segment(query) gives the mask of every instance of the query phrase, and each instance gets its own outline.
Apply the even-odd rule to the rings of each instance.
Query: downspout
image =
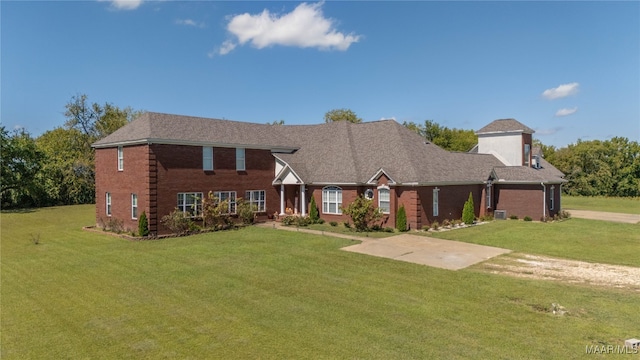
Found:
[[[541,184],[543,187],[543,219],[546,219],[546,187],[544,183],[545,182],[541,182]]]

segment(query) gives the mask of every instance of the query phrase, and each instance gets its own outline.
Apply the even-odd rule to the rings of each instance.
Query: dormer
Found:
[[[478,139],[478,153],[491,154],[495,156],[507,166],[532,166],[532,135],[535,131],[514,119],[500,119],[492,122],[476,132]]]

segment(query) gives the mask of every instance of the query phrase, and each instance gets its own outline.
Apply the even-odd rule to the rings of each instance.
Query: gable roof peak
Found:
[[[517,132],[529,134],[533,134],[535,131],[527,126],[512,118],[502,119],[495,120],[482,128],[475,133],[477,134],[500,133],[513,132]]]

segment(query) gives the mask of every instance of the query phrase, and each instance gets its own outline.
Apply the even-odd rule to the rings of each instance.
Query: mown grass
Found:
[[[562,195],[562,209],[586,210],[635,214],[640,214],[640,198],[623,198],[601,197],[586,197]]]
[[[526,253],[552,256],[591,262],[636,266],[640,266],[640,224],[626,224],[573,218],[565,221],[544,223],[540,222],[527,222],[520,220],[498,220],[477,226],[443,232],[429,232],[420,234],[433,237],[467,242],[504,248]]]
[[[492,275],[471,270],[451,271],[342,251],[338,249],[354,242],[349,240],[251,227],[240,230],[156,241],[133,242],[106,235],[82,231],[80,227],[94,222],[94,206],[75,206],[1,215],[1,274],[2,278],[1,353],[2,359],[121,358],[406,358],[453,359],[584,358],[586,345],[621,344],[629,337],[638,337],[637,312],[640,294]],[[548,312],[552,302],[560,303],[571,312],[559,318]],[[38,246],[31,241],[32,234],[42,234]]]

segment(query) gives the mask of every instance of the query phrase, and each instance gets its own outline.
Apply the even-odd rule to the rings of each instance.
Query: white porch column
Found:
[[[302,216],[306,216],[306,199],[305,188],[304,184],[301,184],[300,187],[300,196],[301,206],[300,204],[301,210],[301,214]]]
[[[285,213],[285,185],[283,184],[281,184],[280,191],[280,215],[284,215]]]

